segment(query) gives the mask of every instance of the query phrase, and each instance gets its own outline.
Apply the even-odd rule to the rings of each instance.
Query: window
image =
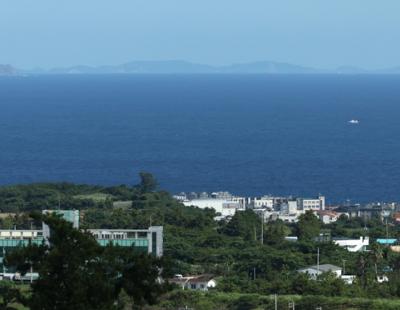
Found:
[[[156,232],[152,232],[152,254],[155,255],[157,254],[157,234]]]
[[[196,289],[196,284],[191,284],[191,289]]]

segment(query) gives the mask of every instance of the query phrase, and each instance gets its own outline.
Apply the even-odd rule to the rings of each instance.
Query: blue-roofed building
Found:
[[[375,241],[378,243],[382,245],[395,245],[393,244],[397,243],[397,239],[391,238],[379,238]]]

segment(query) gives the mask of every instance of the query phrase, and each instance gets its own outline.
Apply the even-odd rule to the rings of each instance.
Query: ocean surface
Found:
[[[382,201],[400,201],[400,76],[296,75],[289,76],[279,75],[125,75],[91,76],[72,75],[68,76],[0,77],[0,184],[9,184],[52,181],[65,181],[106,185],[138,183],[138,171],[148,171],[155,174],[162,188],[172,192],[189,191],[215,191],[224,190],[243,195],[258,195],[262,194],[312,196],[323,193],[331,203],[340,203],[349,199],[353,202]],[[358,126],[347,123],[351,119],[359,119]]]

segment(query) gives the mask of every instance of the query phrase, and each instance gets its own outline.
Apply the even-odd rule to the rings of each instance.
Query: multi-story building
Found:
[[[268,196],[264,196],[260,197],[255,197],[252,202],[252,204],[253,208],[257,209],[262,208],[273,209],[275,201],[274,202],[274,197]]]
[[[101,246],[106,246],[110,244],[127,247],[135,247],[135,248],[153,255],[160,257],[163,255],[163,226],[152,226],[147,229],[89,229],[86,231],[90,232]]]
[[[223,217],[231,217],[235,214],[237,210],[242,210],[242,208],[239,202],[231,201],[232,200],[216,199],[193,199],[195,200],[185,201],[182,203],[186,206],[192,206],[197,207],[203,209],[208,208],[213,209]]]
[[[301,210],[306,211],[310,210],[312,211],[325,210],[325,198],[324,196],[320,196],[317,198],[312,199],[308,198],[298,198],[297,200],[298,208]]]
[[[163,226],[152,226],[147,229],[90,229],[88,230],[94,237],[100,246],[106,246],[111,243],[115,245],[127,247],[132,247],[136,249],[158,257],[163,255]],[[31,244],[41,245],[47,240],[50,235],[49,227],[43,223],[42,230],[0,230],[0,275],[4,275],[5,273],[9,272],[4,265],[4,257],[7,252],[19,247]],[[61,215],[66,220],[72,223],[74,228],[79,228],[79,210],[47,210],[43,213],[48,213],[53,212]]]

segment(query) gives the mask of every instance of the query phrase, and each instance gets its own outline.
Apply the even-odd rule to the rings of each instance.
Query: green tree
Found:
[[[261,225],[261,220],[259,216],[251,210],[247,210],[243,211],[238,211],[226,225],[221,231],[230,236],[239,236],[246,240],[250,241],[251,240],[255,240],[259,234]]]
[[[16,266],[17,270],[26,273],[31,267],[39,273],[40,277],[32,286],[32,295],[28,303],[31,310],[50,310],[57,309],[64,310],[75,309],[79,310],[104,309],[114,309],[122,288],[131,296],[135,304],[153,303],[158,295],[163,291],[163,286],[157,282],[161,267],[161,262],[157,259],[144,254],[136,254],[132,248],[106,247],[100,247],[91,234],[82,232],[73,228],[71,223],[66,222],[55,215],[38,215],[49,226],[51,233],[48,241],[39,246],[33,245],[18,249],[10,253],[6,258],[8,265]]]
[[[2,281],[0,283],[0,294],[1,298],[0,305],[0,310],[6,310],[17,309],[13,307],[12,308],[11,304],[22,300],[24,298],[23,297],[18,288],[14,287],[16,286],[10,282]]]
[[[266,229],[264,231],[264,241],[268,244],[274,245],[275,244],[280,244],[280,243],[284,242],[286,236],[290,235],[290,231],[289,227],[284,224],[282,220],[278,220],[269,223],[266,225]]]
[[[158,186],[158,183],[154,176],[150,173],[146,172],[139,172],[140,182],[138,186],[139,189],[142,194],[151,192],[156,190]]]
[[[306,213],[302,214],[299,218],[297,225],[297,230],[299,239],[303,241],[311,241],[316,237],[318,237],[320,232],[321,226],[321,221],[314,215],[312,211],[306,211]]]

